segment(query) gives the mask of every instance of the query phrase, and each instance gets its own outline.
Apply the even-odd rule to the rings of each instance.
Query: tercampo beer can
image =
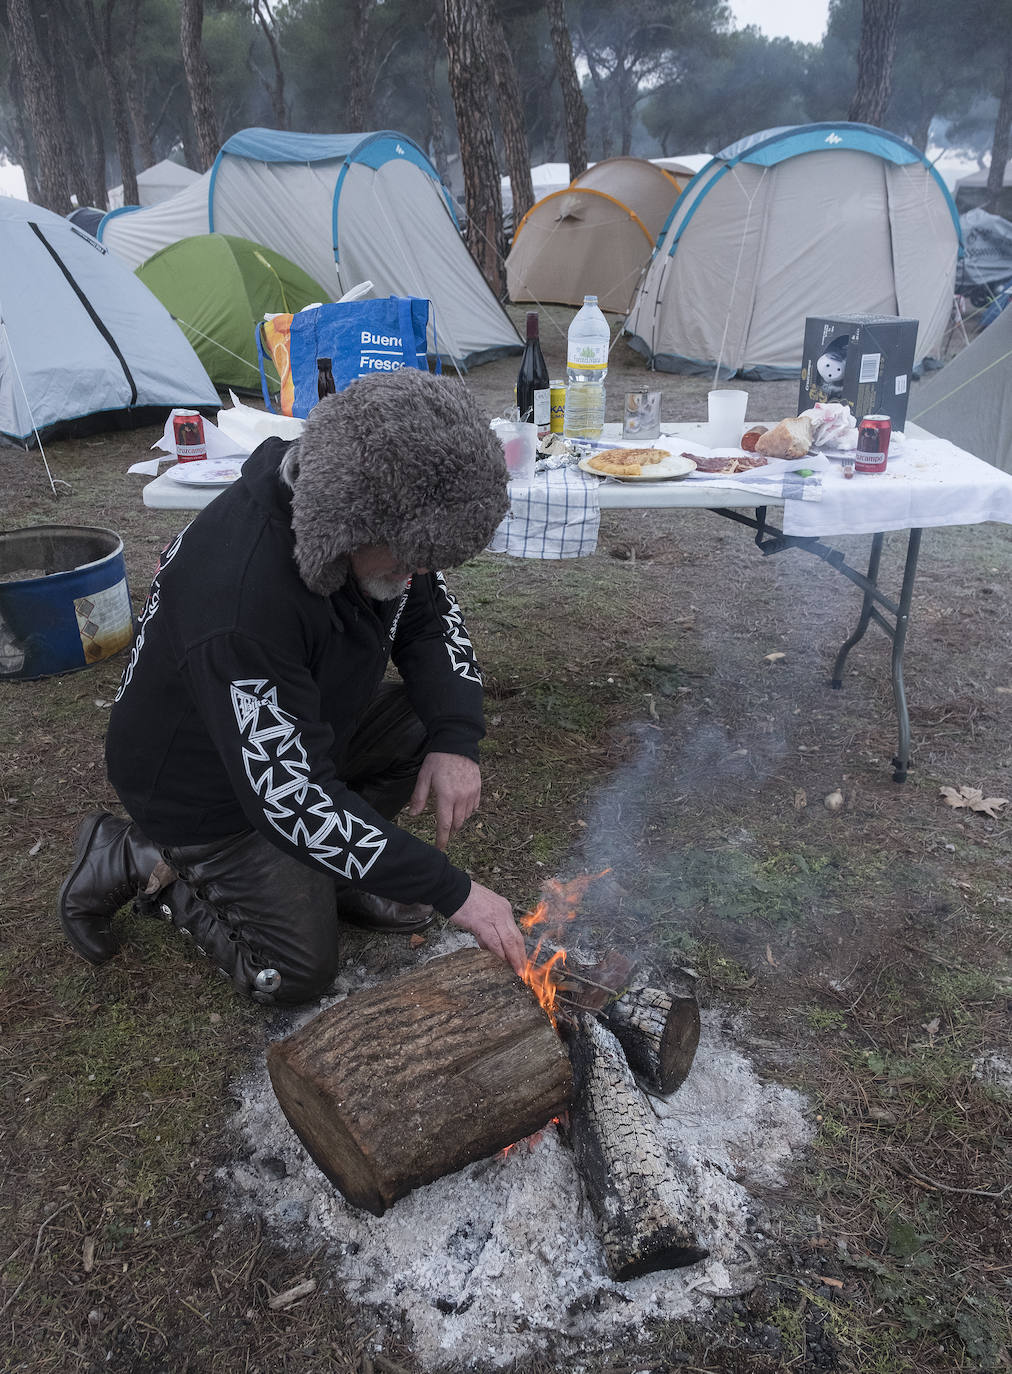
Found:
[[[891,423],[889,417],[884,415],[870,415],[863,418],[859,423],[857,449],[855,457],[855,470],[859,473],[872,474],[881,473],[886,470],[891,430]]]
[[[198,411],[177,411],[173,417],[173,430],[177,458],[180,463],[207,459],[207,451],[203,426],[203,420]]]
[[[566,384],[564,380],[551,380],[550,385],[550,432],[562,434],[564,430],[564,420],[566,389]]]

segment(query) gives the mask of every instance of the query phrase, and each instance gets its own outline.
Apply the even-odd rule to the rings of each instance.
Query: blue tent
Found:
[[[661,370],[772,377],[796,374],[800,366],[806,316],[899,315],[920,320],[916,357],[919,361],[939,344],[950,315],[955,268],[962,240],[955,206],[937,171],[918,150],[892,133],[863,124],[840,122],[786,127],[756,133],[720,151],[686,186],[668,218],[625,324],[632,345]]]
[[[430,336],[430,350],[463,367],[522,349],[518,334],[472,259],[460,235],[451,200],[431,163],[413,141],[393,131],[340,135],[301,134],[254,128],[236,133],[224,144],[209,172],[170,199],[146,209],[128,208],[105,215],[98,229],[99,239],[133,268],[178,239],[217,232],[252,240],[284,255],[336,297],[364,281],[372,281],[376,295],[418,296],[432,301],[436,333]]]
[[[218,408],[219,396],[198,358],[170,314],[134,274],[88,234],[67,219],[26,201],[0,196],[0,433],[21,442],[47,435],[155,422],[173,408]]]

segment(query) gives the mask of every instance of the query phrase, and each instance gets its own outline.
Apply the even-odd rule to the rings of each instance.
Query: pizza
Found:
[[[606,475],[632,477],[641,476],[643,467],[659,463],[670,456],[667,452],[651,448],[641,448],[629,449],[615,448],[602,451],[587,458],[585,466],[589,469]]]

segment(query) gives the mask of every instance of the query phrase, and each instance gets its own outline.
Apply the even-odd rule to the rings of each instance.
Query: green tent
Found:
[[[328,302],[332,297],[300,268],[275,251],[239,237],[215,233],[188,237],[168,246],[144,261],[135,273],[175,318],[216,386],[251,392],[261,391],[254,330],[266,313],[293,313],[314,302]],[[276,391],[280,383],[268,360],[266,371],[269,388]]]

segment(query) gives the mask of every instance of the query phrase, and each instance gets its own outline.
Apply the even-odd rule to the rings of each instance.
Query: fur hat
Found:
[[[507,473],[501,444],[463,383],[408,368],[359,378],[339,393],[325,397],[311,412],[285,467],[293,479],[292,512],[296,560],[302,581],[313,591],[326,596],[341,588],[347,576],[349,553],[367,544],[387,544],[406,567],[436,569],[458,565],[483,549],[508,509]]]

